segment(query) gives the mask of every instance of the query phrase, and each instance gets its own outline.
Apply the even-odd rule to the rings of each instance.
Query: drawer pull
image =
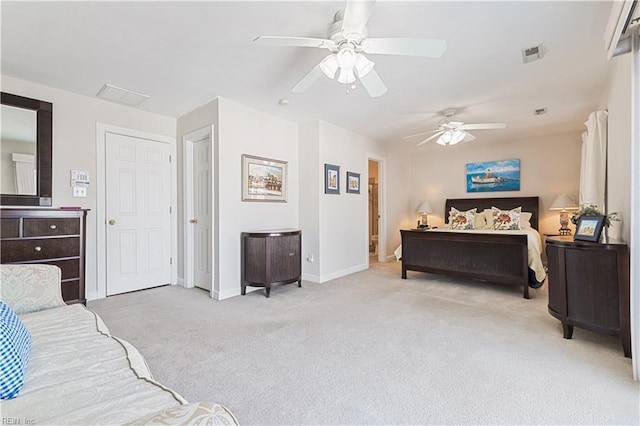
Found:
[[[289,253],[289,256],[293,256],[296,254],[292,252],[293,253]]]
[[[57,229],[57,225],[53,224],[48,227],[52,230],[53,230]]]
[[[39,252],[43,249],[39,246],[37,246],[33,249],[37,252]]]

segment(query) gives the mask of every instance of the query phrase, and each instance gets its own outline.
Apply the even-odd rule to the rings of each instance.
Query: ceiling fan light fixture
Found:
[[[334,79],[338,68],[338,64],[337,59],[335,54],[330,54],[321,61],[320,65],[320,69],[325,75],[331,79]]]
[[[441,145],[446,146],[454,145],[460,142],[465,138],[466,134],[458,129],[453,130],[446,130],[435,142]]]
[[[370,60],[360,53],[356,54],[355,68],[359,78],[365,77],[374,67],[375,63]]]
[[[341,69],[338,77],[338,81],[339,83],[348,84],[352,83],[356,81],[355,75],[353,69]]]
[[[349,46],[341,48],[337,54],[337,58],[336,56],[338,66],[343,70],[352,70],[356,63],[356,55],[355,51],[353,47],[349,45]]]

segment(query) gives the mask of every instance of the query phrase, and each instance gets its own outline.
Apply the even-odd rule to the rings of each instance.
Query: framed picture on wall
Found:
[[[340,181],[339,177],[340,173],[340,167],[335,165],[325,164],[325,194],[340,194]]]
[[[466,182],[467,192],[484,192],[507,191],[520,191],[520,159],[510,159],[505,160],[491,161],[466,164]]]
[[[360,193],[360,175],[359,173],[349,172],[347,170],[347,193],[351,193],[358,194]]]
[[[581,215],[576,226],[576,231],[574,236],[574,240],[579,240],[595,242],[599,242],[603,228],[605,216],[589,216]]]
[[[287,202],[287,162],[283,161],[242,154],[242,201]]]

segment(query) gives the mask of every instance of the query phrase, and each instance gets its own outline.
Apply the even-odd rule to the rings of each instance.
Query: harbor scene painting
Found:
[[[466,178],[467,192],[483,192],[506,191],[520,191],[520,159],[509,159],[507,160],[493,161],[474,163],[468,163],[466,166]]]

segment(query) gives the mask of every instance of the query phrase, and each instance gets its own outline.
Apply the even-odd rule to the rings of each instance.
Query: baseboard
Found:
[[[385,262],[389,262],[396,261],[396,259],[395,255],[388,255],[390,256],[386,256],[385,261]]]
[[[182,277],[177,277],[177,282],[176,284],[180,286],[185,287],[184,282],[184,278]]]
[[[85,296],[88,301],[91,301],[99,299],[97,292],[87,292]]]
[[[369,267],[368,263],[363,264],[359,265],[345,269],[328,274],[322,275],[319,278],[319,283],[322,283],[338,278],[358,272],[368,269]]]
[[[303,281],[307,281],[315,283],[320,283],[320,276],[315,274],[307,274],[303,273],[301,276],[301,277]]]

